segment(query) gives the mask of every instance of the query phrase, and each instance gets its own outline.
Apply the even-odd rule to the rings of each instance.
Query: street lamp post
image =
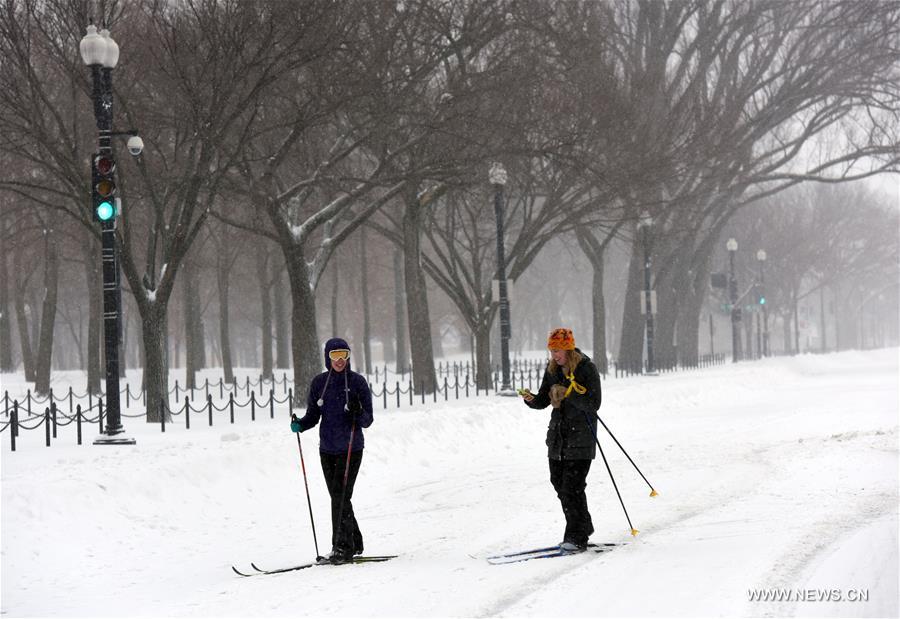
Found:
[[[760,302],[762,306],[762,319],[763,323],[762,336],[762,346],[761,350],[763,356],[769,356],[769,341],[766,297],[764,275],[764,266],[767,256],[765,250],[761,249],[757,251],[757,257],[759,268]]]
[[[733,362],[737,363],[741,356],[740,345],[739,324],[741,321],[741,311],[737,304],[737,282],[735,274],[735,255],[738,248],[738,242],[733,238],[729,238],[726,245],[729,253],[730,267],[729,289],[731,309]]]
[[[93,187],[94,196],[101,195],[104,201],[91,205],[95,210],[95,217],[100,221],[101,233],[103,292],[103,312],[106,370],[106,430],[95,440],[93,444],[135,444],[135,440],[124,435],[121,419],[119,384],[119,345],[121,318],[120,290],[115,236],[116,226],[116,214],[114,205],[115,185],[114,177],[115,165],[111,144],[113,108],[112,73],[119,58],[119,47],[105,28],[99,35],[95,26],[90,25],[80,43],[80,53],[85,64],[90,68],[93,82],[92,96],[96,123],[98,130],[98,153],[94,156],[95,168],[104,175],[103,186],[97,185]]]
[[[644,211],[639,222],[639,226],[642,230],[642,240],[644,256],[644,298],[645,322],[647,346],[647,357],[646,374],[651,375],[656,375],[654,352],[654,306],[651,285],[651,234],[652,218],[647,211]]]
[[[501,348],[502,382],[499,395],[515,395],[510,383],[509,339],[511,335],[510,314],[507,285],[504,243],[504,187],[507,181],[507,173],[502,164],[496,162],[491,165],[489,173],[489,179],[494,188],[494,205],[497,233],[497,270],[499,298]]]

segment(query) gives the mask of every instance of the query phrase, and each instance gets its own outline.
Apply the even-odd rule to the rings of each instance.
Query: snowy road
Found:
[[[26,445],[13,455],[5,445],[2,454],[2,613],[9,616],[302,616],[898,616],[898,364],[895,350],[778,359],[662,376],[606,381],[601,416],[661,494],[656,499],[607,435],[600,437],[632,520],[641,533],[633,540],[601,459],[595,461],[588,479],[588,496],[596,530],[593,540],[631,542],[610,552],[500,566],[489,566],[482,557],[501,551],[556,543],[562,536],[563,518],[549,483],[543,441],[548,411],[531,411],[516,401],[490,397],[375,414],[354,499],[368,554],[397,553],[401,558],[382,564],[315,568],[276,576],[242,579],[231,574],[230,565],[276,567],[306,561],[315,555],[295,442],[284,420],[212,428],[170,428],[164,437],[154,428],[127,426],[139,442],[131,448]],[[321,551],[328,546],[327,498],[312,433],[302,435]],[[777,590],[841,591],[843,601],[751,601],[750,592]],[[856,590],[868,591],[866,603],[846,600]]]

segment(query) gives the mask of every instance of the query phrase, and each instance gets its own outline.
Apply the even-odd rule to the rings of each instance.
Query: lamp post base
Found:
[[[658,371],[656,370],[651,370],[653,371],[648,371],[643,374],[645,376],[658,376],[660,375]]]
[[[123,433],[115,434],[114,435],[102,434],[92,442],[95,445],[136,445],[136,440]]]

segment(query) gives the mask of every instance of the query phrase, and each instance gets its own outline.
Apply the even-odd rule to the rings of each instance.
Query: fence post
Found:
[[[396,381],[396,391],[397,407],[399,410],[400,406],[400,394],[399,381]]]
[[[409,381],[409,394],[410,406],[414,405],[413,404],[414,389],[413,388],[413,379],[411,374]]]
[[[448,378],[446,375],[444,378],[444,389],[445,403],[448,399]]]
[[[126,409],[131,407],[130,406],[130,387],[127,383],[126,386],[126,390],[125,388],[126,398]]]
[[[287,383],[286,372],[283,372],[283,389],[285,394],[286,394],[288,390]]]
[[[30,415],[31,413],[32,404],[31,399],[32,401],[31,390],[29,389],[27,390],[26,403],[26,409],[28,414]]]
[[[93,407],[93,395],[89,388],[88,390],[88,410],[91,410]]]
[[[175,398],[176,404],[179,400],[179,383],[177,379],[175,381]]]
[[[78,446],[82,444],[82,413],[80,404],[77,405],[76,416],[77,442]]]
[[[14,400],[13,405],[13,409],[11,421],[10,435],[11,445],[11,451],[16,452],[16,440],[18,420],[18,402]]]
[[[251,413],[251,421],[255,421],[255,404],[256,406],[255,397],[255,389],[252,394],[250,399]]]
[[[5,415],[8,419],[10,414],[9,411],[9,401],[8,390],[5,390],[4,395],[4,409]],[[70,389],[71,391],[71,386]]]
[[[274,419],[274,390],[275,386],[274,384],[270,391],[269,403],[270,407],[270,419]]]
[[[386,381],[384,381],[383,384],[383,407],[386,411],[387,407],[387,392]]]
[[[289,415],[292,414],[293,408],[293,392],[292,388],[288,390],[288,399]]]
[[[190,397],[186,397],[185,402],[185,413],[186,425],[186,429],[190,429]]]
[[[230,392],[229,398],[230,420],[231,424],[234,424],[234,394]],[[249,382],[249,377],[248,380]]]
[[[249,396],[250,394],[250,385],[249,374],[246,378],[246,386],[245,384],[246,391],[246,395]]]
[[[205,386],[204,384],[205,390],[205,394],[208,398],[209,394],[209,379],[207,376],[205,379]]]
[[[52,420],[52,435],[55,440],[57,437],[57,408],[55,403],[51,399],[51,404],[50,408]]]
[[[102,434],[103,420],[104,415],[103,402],[103,398],[98,398],[98,433]]]
[[[212,427],[213,425],[213,409],[211,396],[207,396],[207,404],[208,418],[209,426]]]
[[[220,399],[224,398],[224,394],[223,389],[224,389],[223,384],[223,379],[221,376],[219,382]]]
[[[467,399],[469,396],[469,374],[466,374],[465,381],[465,393]]]
[[[455,399],[458,400],[459,398],[459,387],[458,376],[456,376],[455,381]]]
[[[50,448],[51,442],[50,414],[50,408],[45,408],[44,418],[45,432],[45,436],[46,446]]]

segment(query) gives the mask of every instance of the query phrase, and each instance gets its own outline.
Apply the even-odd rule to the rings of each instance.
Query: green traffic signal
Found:
[[[98,220],[102,222],[110,221],[114,218],[116,211],[115,205],[111,202],[107,200],[103,200],[97,205],[95,213]]]

